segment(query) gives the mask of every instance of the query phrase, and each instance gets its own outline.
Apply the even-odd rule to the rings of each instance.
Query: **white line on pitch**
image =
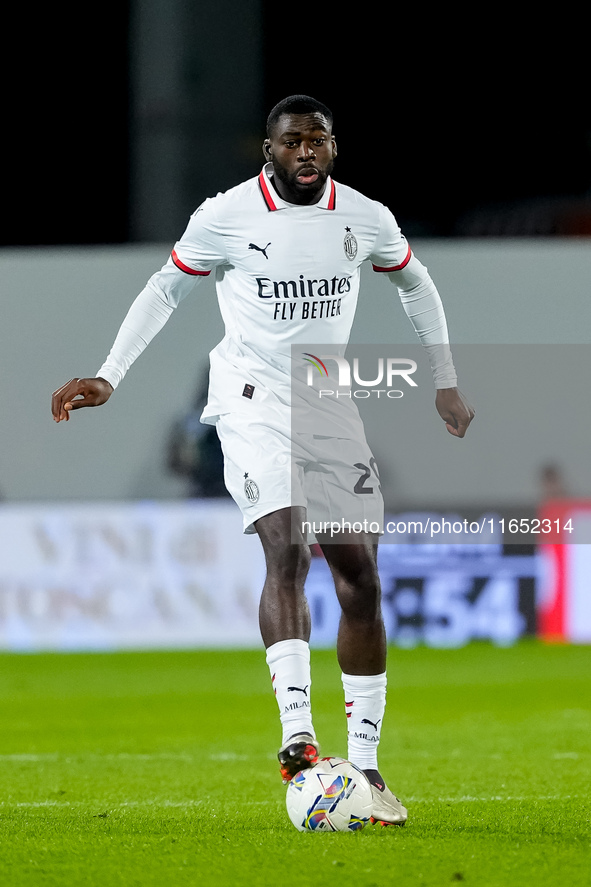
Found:
[[[0,762],[32,762],[30,763],[57,761],[70,762],[74,760],[84,761],[89,759],[104,760],[166,760],[164,759],[191,761],[198,760],[194,756],[178,753],[158,753],[154,754],[134,753],[90,753],[82,753],[60,754],[56,753],[36,754],[8,754],[0,755]]]
[[[82,761],[90,759],[111,760],[180,760],[188,762],[198,762],[203,760],[218,761],[247,761],[255,758],[254,756],[227,752],[222,752],[205,755],[192,755],[184,753],[165,752],[159,753],[105,753],[84,752],[80,753],[50,753],[30,754],[26,753],[0,754],[0,763],[21,762],[30,763],[57,761],[71,762],[73,759]],[[265,759],[270,760],[275,760],[274,754],[256,756],[257,760]]]
[[[211,799],[178,801],[157,799],[151,800],[130,800],[113,803],[94,799],[87,801],[76,801],[52,800],[21,802],[0,801],[0,808],[87,807],[105,807],[109,810],[120,810],[132,807],[151,807],[190,808],[205,805],[211,807]],[[467,796],[456,798],[412,798],[406,799],[408,804],[432,804],[504,802],[560,801],[580,799],[582,795],[532,795],[530,796],[489,796],[477,797]],[[240,806],[270,806],[281,801],[252,801],[242,798]]]

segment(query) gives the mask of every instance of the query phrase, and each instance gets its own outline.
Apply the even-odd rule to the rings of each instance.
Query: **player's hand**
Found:
[[[101,378],[88,378],[80,379],[74,378],[53,393],[52,398],[52,414],[55,422],[68,421],[70,411],[85,407],[92,407],[104,404],[109,398],[114,390],[110,383]]]
[[[445,422],[448,432],[454,436],[459,438],[463,438],[469,425],[474,417],[475,412],[461,392],[457,388],[437,389],[436,402],[436,407],[440,415]]]

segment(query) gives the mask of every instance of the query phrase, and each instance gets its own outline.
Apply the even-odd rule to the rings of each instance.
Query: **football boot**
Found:
[[[278,757],[283,784],[288,784],[297,773],[314,765],[319,760],[319,744],[309,733],[303,733],[292,736],[278,751]]]
[[[403,826],[407,820],[408,816],[408,811],[394,794],[384,785],[383,790],[373,784],[371,785],[373,801],[371,823],[383,826],[388,826],[392,825]]]

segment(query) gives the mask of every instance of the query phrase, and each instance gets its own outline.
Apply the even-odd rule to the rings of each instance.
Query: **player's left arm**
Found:
[[[456,437],[463,438],[474,416],[474,410],[457,386],[457,377],[450,348],[447,324],[443,305],[438,291],[427,270],[415,256],[411,255],[410,260],[404,268],[387,273],[390,281],[397,287],[402,304],[428,354],[437,391],[436,398],[436,409],[443,420],[449,433]]]
[[[443,304],[437,289],[425,266],[416,258],[392,215],[385,207],[381,207],[382,223],[372,260],[375,271],[386,273],[392,284],[397,288],[403,307],[428,355],[437,392],[436,407],[450,434],[462,438],[474,416],[474,410],[457,386],[457,376],[452,358],[447,325]]]
[[[409,262],[403,269],[389,272],[388,277],[398,290],[403,307],[428,355],[437,391],[436,398],[436,409],[443,420],[449,433],[458,438],[463,438],[474,416],[474,410],[457,386],[457,376],[454,365],[449,341],[447,324],[443,305],[437,289],[427,270],[415,256],[411,255]]]
[[[475,414],[474,410],[465,397],[457,387],[451,388],[437,389],[436,398],[436,409],[443,420],[449,433],[458,438],[463,438]]]

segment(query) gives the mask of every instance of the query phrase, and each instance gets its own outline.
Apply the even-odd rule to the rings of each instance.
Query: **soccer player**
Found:
[[[282,741],[278,756],[284,782],[319,758],[310,704],[310,616],[303,588],[311,559],[304,523],[312,515],[342,513],[362,502],[363,514],[375,521],[383,518],[383,503],[378,483],[366,483],[373,461],[353,402],[336,398],[326,412],[316,409],[317,434],[300,433],[291,421],[292,393],[291,346],[321,342],[335,347],[347,343],[357,303],[361,264],[368,260],[394,284],[430,361],[436,389],[436,407],[452,436],[463,437],[474,413],[460,392],[449,350],[446,322],[439,294],[426,269],[413,254],[389,209],[331,178],[337,151],[331,110],[310,96],[287,97],[270,112],[263,149],[266,163],[259,175],[203,203],[194,213],[165,266],[151,278],[125,317],[109,356],[94,378],[72,379],[52,395],[54,421],[68,420],[72,411],[105,403],[137,357],[198,282],[213,272],[226,336],[211,353],[209,396],[201,421],[216,425],[224,455],[226,485],[243,513],[245,532],[257,532],[265,552],[267,573],[260,601],[260,626],[282,726]],[[342,612],[337,643],[348,728],[348,757],[368,775],[374,799],[372,820],[384,824],[404,824],[408,811],[386,785],[378,767],[377,752],[386,699],[386,637],[381,613],[376,533],[350,532],[337,542],[322,534],[316,536],[330,568]]]

